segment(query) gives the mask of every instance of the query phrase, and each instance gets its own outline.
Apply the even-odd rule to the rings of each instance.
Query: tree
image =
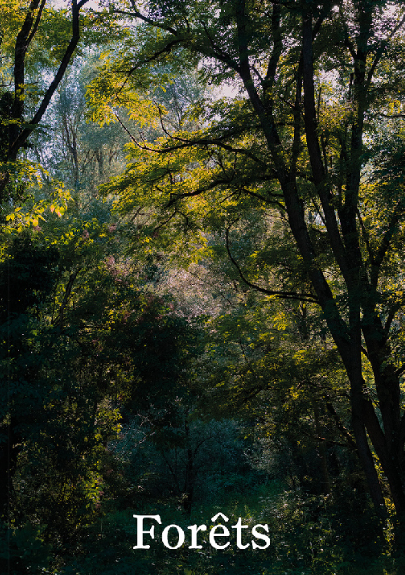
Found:
[[[98,518],[107,445],[119,432],[121,416],[125,412],[146,413],[162,427],[170,418],[170,403],[187,390],[187,366],[193,356],[192,342],[198,339],[196,331],[187,319],[178,315],[171,300],[154,296],[148,285],[146,268],[119,257],[114,228],[82,212],[84,221],[68,213],[64,223],[55,215],[39,229],[18,234],[2,247],[2,260],[0,264],[0,372],[5,391],[0,402],[0,476],[1,480],[0,517],[13,533],[9,549],[0,551],[3,569],[10,565],[16,573],[32,567],[36,559],[24,558],[24,545],[50,544],[53,552],[41,559],[55,563],[70,550],[76,550],[82,530]]]
[[[97,186],[124,167],[124,148],[129,138],[118,124],[101,127],[96,124],[86,121],[86,85],[94,78],[98,55],[90,53],[76,59],[75,65],[65,76],[53,101],[47,109],[47,130],[39,133],[31,148],[41,166],[46,169],[48,174],[64,183],[74,194],[76,201],[80,199],[84,206],[91,198],[97,195]]]
[[[201,222],[202,207],[232,197],[221,220],[228,248],[232,219],[253,200],[273,218],[287,222],[296,246],[296,262],[302,262],[306,279],[290,291],[254,282],[239,268],[239,274],[245,282],[275,297],[296,299],[320,306],[330,334],[346,370],[350,388],[351,424],[359,456],[377,513],[384,516],[385,505],[377,469],[377,458],[387,481],[398,516],[405,516],[404,467],[405,416],[401,409],[401,378],[404,368],[399,352],[403,347],[401,244],[405,211],[402,187],[403,134],[400,122],[404,91],[402,63],[404,10],[401,4],[367,0],[336,2],[261,2],[241,0],[230,3],[208,1],[189,3],[167,1],[147,2],[140,9],[134,0],[112,8],[123,17],[140,22],[136,41],[143,40],[142,47],[129,52],[126,45],[124,84],[153,64],[158,71],[160,62],[172,61],[197,63],[208,78],[222,86],[230,80],[240,89],[241,98],[230,103],[197,104],[192,112],[206,121],[193,133],[166,130],[166,138],[151,145],[134,142],[133,159],[124,175],[111,189],[122,192],[127,201],[139,180],[160,199],[160,205],[171,209],[171,224],[182,220],[186,229],[198,204]],[[148,168],[142,164],[146,148],[156,153]],[[371,369],[372,377],[365,377],[365,369]]]
[[[7,2],[2,2],[0,8],[2,31],[1,29],[3,57],[6,61],[3,65],[3,75],[7,70],[12,77],[13,91],[3,90],[0,101],[1,172],[0,181],[0,202],[7,201],[6,188],[10,178],[12,165],[16,162],[19,151],[25,146],[30,135],[42,120],[52,98],[66,71],[80,40],[80,10],[89,0],[73,0],[71,6],[71,29],[70,38],[66,27],[68,20],[52,8],[46,7],[46,0],[33,0],[29,3],[18,0],[11,5]],[[35,44],[38,36],[41,36],[43,51],[45,41],[51,40],[49,51],[50,57],[47,64],[58,66],[40,99],[29,84],[27,73],[31,63],[29,52]],[[66,45],[63,51],[55,49],[53,42],[61,43],[61,37],[53,38],[51,26],[56,26]],[[16,34],[14,46],[10,41]],[[42,60],[37,54],[36,63]],[[31,102],[26,100],[31,95]]]

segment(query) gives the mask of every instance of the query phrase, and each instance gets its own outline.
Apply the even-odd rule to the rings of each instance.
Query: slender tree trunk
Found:
[[[323,490],[325,494],[329,494],[331,490],[331,484],[327,461],[327,452],[325,442],[321,440],[318,440],[318,444],[319,454],[321,469],[323,480]],[[322,437],[322,432],[321,427],[319,419],[319,407],[315,402],[314,409],[314,414],[315,426],[317,437]]]
[[[0,516],[8,520],[8,512],[11,494],[12,494],[12,482],[16,467],[18,452],[19,450],[17,446],[21,441],[15,432],[15,428],[18,422],[12,416],[10,423],[1,427],[0,428],[0,434],[5,436],[5,441],[0,442]]]
[[[189,425],[186,419],[185,426],[186,443],[187,451],[187,457],[185,478],[184,491],[184,501],[183,505],[185,512],[189,515],[191,511],[193,501],[194,487],[194,455],[193,450],[191,445]]]

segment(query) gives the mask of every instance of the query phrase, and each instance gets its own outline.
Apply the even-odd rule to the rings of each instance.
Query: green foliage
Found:
[[[229,490],[239,497],[247,495],[252,488],[263,479],[262,475],[251,468],[246,453],[250,446],[250,442],[242,439],[240,430],[234,421],[209,421],[203,422],[195,418],[193,413],[187,413],[178,400],[171,411],[170,416],[166,415],[165,420],[155,420],[152,426],[147,420],[136,426],[136,420],[123,427],[120,439],[112,444],[114,457],[119,461],[132,496],[126,497],[126,507],[131,500],[132,506],[149,505],[151,501],[170,501],[173,506],[176,502],[187,513],[210,499],[221,500]]]
[[[68,212],[65,221],[54,215],[39,230],[8,236],[8,245],[3,245],[1,297],[2,378],[8,384],[1,403],[2,488],[2,506],[13,526],[13,535],[16,546],[9,564],[17,570],[23,559],[19,555],[19,532],[26,525],[41,525],[41,537],[52,546],[52,564],[56,565],[68,550],[75,549],[80,532],[95,520],[99,513],[106,444],[119,433],[121,413],[124,409],[156,413],[158,421],[164,422],[163,412],[169,399],[176,397],[185,388],[187,363],[193,355],[192,340],[197,341],[194,328],[184,319],[176,315],[172,300],[155,296],[148,288],[148,275],[142,275],[142,268],[117,255],[116,226],[102,222],[109,212],[104,205],[95,218],[94,206],[80,217]]]
[[[235,523],[238,517],[243,517],[243,523],[249,525],[266,521],[270,526],[271,546],[264,552],[233,548],[216,552],[201,535],[202,551],[190,550],[185,546],[177,550],[166,550],[159,540],[160,528],[158,527],[150,550],[132,550],[136,538],[135,521],[127,510],[111,513],[90,528],[81,555],[63,569],[61,573],[114,573],[118,566],[125,573],[135,570],[140,573],[149,573],[152,567],[168,574],[182,572],[198,575],[260,572],[266,575],[329,574],[349,575],[353,572],[357,575],[389,573],[393,575],[401,571],[403,560],[390,554],[383,530],[373,522],[371,509],[356,493],[342,492],[342,499],[332,502],[327,498],[321,497],[304,498],[298,494],[285,492],[279,484],[269,485],[251,489],[249,495],[243,498],[243,503],[238,502],[236,493],[228,490],[220,506],[213,506],[206,502],[187,519],[172,506],[160,504],[158,508],[144,505],[141,513],[160,514],[164,525],[172,522],[182,527],[187,534],[187,525],[209,523],[209,518],[220,510],[228,516],[231,523]],[[349,502],[354,505],[343,519],[340,509],[343,501],[347,510]]]
[[[14,575],[30,572],[77,575],[143,573],[306,575],[399,574],[404,570],[400,521],[403,492],[403,229],[403,5],[360,1],[341,4],[156,0],[139,4],[125,1],[81,11],[76,58],[47,109],[47,124],[28,137],[28,127],[71,38],[72,15],[63,9],[0,1],[1,62],[0,135],[2,233],[0,239],[0,373],[5,391],[0,400],[0,512],[3,518],[0,569]],[[158,544],[141,554],[132,549],[136,536],[133,513],[161,513],[165,523],[207,523],[219,511],[249,524],[268,523],[272,544],[266,552],[233,548],[217,552],[205,541],[203,550],[168,550]],[[22,59],[18,60],[22,29],[32,7],[35,11]]]
[[[401,384],[402,364],[396,349],[402,349],[402,231],[403,217],[401,161],[396,151],[403,135],[394,111],[402,104],[401,63],[389,75],[388,67],[402,42],[403,7],[397,3],[390,11],[373,3],[351,3],[341,7],[237,2],[224,8],[220,2],[200,2],[187,5],[180,3],[149,3],[126,14],[129,20],[138,22],[135,50],[134,38],[129,35],[123,51],[105,65],[100,79],[106,80],[108,67],[114,72],[100,107],[92,98],[95,117],[124,92],[122,102],[136,118],[140,108],[136,82],[155,78],[170,65],[186,60],[204,69],[200,77],[223,86],[231,77],[240,91],[232,102],[207,97],[187,105],[187,115],[195,124],[175,126],[164,118],[166,110],[156,106],[156,119],[164,132],[160,138],[132,138],[126,172],[103,187],[104,193],[117,195],[116,212],[129,221],[128,230],[138,244],[176,252],[185,267],[205,256],[220,261],[225,251],[235,271],[225,273],[264,294],[289,301],[303,301],[301,308],[290,305],[289,315],[295,317],[298,337],[289,340],[288,358],[279,363],[267,354],[277,376],[283,371],[297,373],[296,388],[272,396],[286,414],[291,407],[290,395],[297,409],[292,418],[301,432],[309,430],[304,423],[312,408],[316,437],[326,424],[328,414],[348,445],[355,441],[377,512],[386,506],[374,456],[378,457],[399,515],[405,511],[402,474],[403,461]],[[240,372],[240,389],[248,379],[260,381],[268,369],[265,361],[258,378],[251,368]],[[330,360],[339,355],[339,373],[331,377],[338,385],[328,385]],[[308,348],[320,349],[325,360],[321,367]],[[118,71],[120,67],[131,70],[129,78]],[[382,117],[390,120],[381,131]],[[253,394],[263,389],[256,381]],[[322,311],[322,320],[315,310],[317,305]],[[343,382],[341,364],[348,380]],[[148,115],[154,108],[147,102]],[[388,434],[385,443],[377,439]]]

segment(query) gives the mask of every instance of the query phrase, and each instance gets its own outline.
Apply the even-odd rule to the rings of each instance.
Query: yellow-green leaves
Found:
[[[2,228],[5,233],[20,233],[23,229],[31,226],[38,231],[41,231],[41,221],[46,221],[49,216],[54,213],[59,217],[62,217],[66,210],[71,199],[70,193],[61,183],[54,182],[53,190],[48,199],[39,199],[24,203],[23,205],[17,206],[6,216],[7,225]]]

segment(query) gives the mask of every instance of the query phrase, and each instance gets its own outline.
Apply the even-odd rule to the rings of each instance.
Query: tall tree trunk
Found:
[[[16,468],[17,458],[19,450],[18,445],[21,441],[15,431],[18,422],[12,416],[10,423],[0,427],[0,434],[3,438],[0,444],[0,517],[3,517],[8,522],[10,498],[12,493],[12,484],[13,478]]]
[[[190,437],[190,433],[188,421],[186,419],[185,424],[186,445],[187,453],[187,457],[185,474],[184,493],[184,499],[183,506],[186,513],[190,516],[193,500],[195,479],[194,464],[194,455],[191,443]]]
[[[318,444],[320,463],[323,480],[323,491],[325,494],[329,494],[331,490],[331,484],[327,461],[327,452],[325,442],[319,439]],[[315,402],[314,408],[314,412],[315,428],[318,439],[322,436],[322,432],[320,423],[319,418],[319,407]]]

